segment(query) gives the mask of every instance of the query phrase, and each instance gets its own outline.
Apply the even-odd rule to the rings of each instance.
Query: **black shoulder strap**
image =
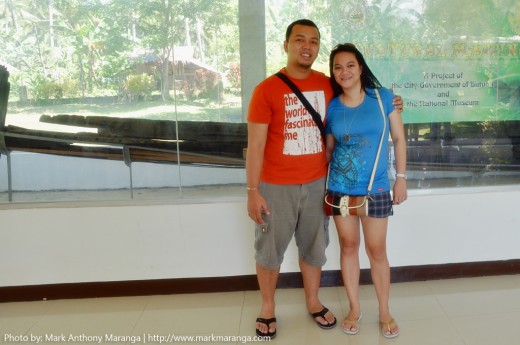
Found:
[[[325,144],[325,128],[320,115],[312,106],[302,93],[298,88],[285,74],[279,72],[274,74],[281,79],[287,84],[300,100],[312,117],[320,131]]]

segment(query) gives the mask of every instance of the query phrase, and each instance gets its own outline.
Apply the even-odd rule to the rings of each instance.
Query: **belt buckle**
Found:
[[[342,196],[340,199],[339,206],[340,212],[343,217],[346,217],[349,213],[348,209],[349,201],[349,196]]]

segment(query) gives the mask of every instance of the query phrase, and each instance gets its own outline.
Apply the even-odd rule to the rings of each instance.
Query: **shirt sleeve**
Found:
[[[247,118],[249,122],[269,124],[271,120],[273,110],[270,101],[267,96],[265,92],[265,87],[260,83],[254,90],[251,98],[248,110],[248,114]]]
[[[383,104],[385,111],[387,116],[395,109],[392,103],[392,102],[395,97],[395,96],[389,89],[385,88],[380,88],[379,90]]]

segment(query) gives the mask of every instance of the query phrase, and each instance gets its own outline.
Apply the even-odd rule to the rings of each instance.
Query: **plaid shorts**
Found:
[[[391,193],[388,191],[382,193],[374,194],[370,194],[370,198],[367,200],[368,204],[368,216],[375,218],[385,218],[389,216],[393,215],[393,206]],[[335,200],[342,197],[346,195],[342,193],[331,191],[327,193],[333,195]]]

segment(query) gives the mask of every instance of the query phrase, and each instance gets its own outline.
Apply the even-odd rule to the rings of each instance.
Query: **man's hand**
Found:
[[[261,195],[258,190],[248,190],[248,214],[251,219],[258,224],[264,224],[264,220],[262,216],[264,214],[269,215],[270,213],[267,204],[265,200]]]
[[[402,113],[404,109],[403,108],[403,101],[401,96],[399,95],[395,95],[394,100],[393,98],[392,104],[393,104],[395,109],[400,113]]]

